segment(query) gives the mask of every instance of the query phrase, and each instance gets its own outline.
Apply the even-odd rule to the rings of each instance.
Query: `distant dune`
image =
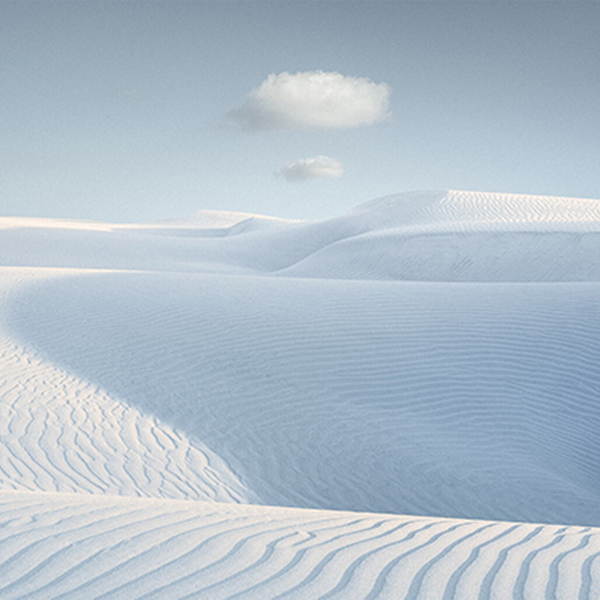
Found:
[[[366,203],[339,217],[319,222],[291,221],[242,213],[206,211],[175,221],[138,225],[18,218],[0,218],[0,520],[0,598],[532,598],[599,598],[600,589],[600,200],[441,191],[401,194]]]

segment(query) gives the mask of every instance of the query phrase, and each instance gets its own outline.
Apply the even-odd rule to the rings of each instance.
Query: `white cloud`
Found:
[[[389,104],[390,87],[384,83],[377,84],[366,78],[347,77],[335,72],[311,71],[292,74],[286,72],[270,75],[256,88],[251,91],[242,106],[229,112],[229,116],[245,129],[326,129],[349,128],[374,124],[390,115]]]
[[[342,163],[335,159],[324,156],[315,156],[317,157],[303,159],[284,165],[279,172],[288,182],[299,182],[314,179],[337,179],[342,177],[344,173],[344,169]]]

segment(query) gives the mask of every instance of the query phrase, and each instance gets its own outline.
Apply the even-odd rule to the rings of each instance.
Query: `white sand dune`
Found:
[[[600,530],[581,527],[441,519],[194,502],[142,500],[101,496],[8,492],[0,493],[1,542],[0,595],[4,599],[89,598],[302,598],[592,598],[600,583]]]
[[[143,225],[115,225],[68,221],[33,219],[0,218],[0,253],[3,265],[161,271],[269,274],[311,278],[443,281],[549,281],[600,281],[600,200],[457,192],[421,192],[393,196],[369,202],[340,217],[314,223],[288,221],[243,213],[225,213],[206,211],[171,223]]]
[[[597,400],[600,387],[600,285],[596,284],[455,284],[360,282],[179,274],[89,274],[36,284],[19,294],[8,321],[13,337],[31,343],[45,357],[85,381],[91,381],[145,414],[152,414],[210,447],[267,503],[317,508],[600,525],[600,407]]]
[[[308,224],[239,213],[202,212],[187,219],[147,225],[117,225],[55,220],[0,219],[0,530],[0,598],[276,597],[405,598],[596,598],[600,590],[600,458],[600,200],[452,192],[425,192],[378,199],[335,219]]]
[[[241,502],[253,498],[229,471],[220,459],[199,443],[192,444],[177,431],[111,396],[97,386],[76,378],[40,357],[31,349],[26,349],[10,341],[0,327],[0,412],[0,489],[7,489],[114,494],[166,498],[178,498]],[[65,272],[6,269],[0,269],[0,294],[4,307],[17,286],[28,281],[38,281],[53,277],[62,280]]]

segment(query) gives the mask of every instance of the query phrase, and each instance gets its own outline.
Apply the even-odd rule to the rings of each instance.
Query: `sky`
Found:
[[[89,219],[116,222],[144,222],[180,217],[205,209],[239,211],[310,220],[333,217],[373,198],[407,191],[450,189],[600,198],[600,2],[499,1],[453,2],[252,0],[179,2],[82,0],[75,2],[4,0],[0,2],[0,215]]]

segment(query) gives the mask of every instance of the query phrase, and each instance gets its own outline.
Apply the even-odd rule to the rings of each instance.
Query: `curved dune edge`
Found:
[[[181,501],[136,499],[86,495],[0,492],[1,543],[0,596],[4,599],[93,598],[309,598],[590,598],[600,584],[600,530],[584,527],[443,519]]]
[[[33,281],[63,278],[73,272],[54,270],[0,269],[0,489],[101,494],[225,502],[245,502],[257,500],[236,477],[220,458],[198,441],[191,441],[185,435],[151,415],[144,414],[95,385],[68,373],[34,351],[13,341],[5,330],[1,312],[6,312],[8,299],[22,286]]]

